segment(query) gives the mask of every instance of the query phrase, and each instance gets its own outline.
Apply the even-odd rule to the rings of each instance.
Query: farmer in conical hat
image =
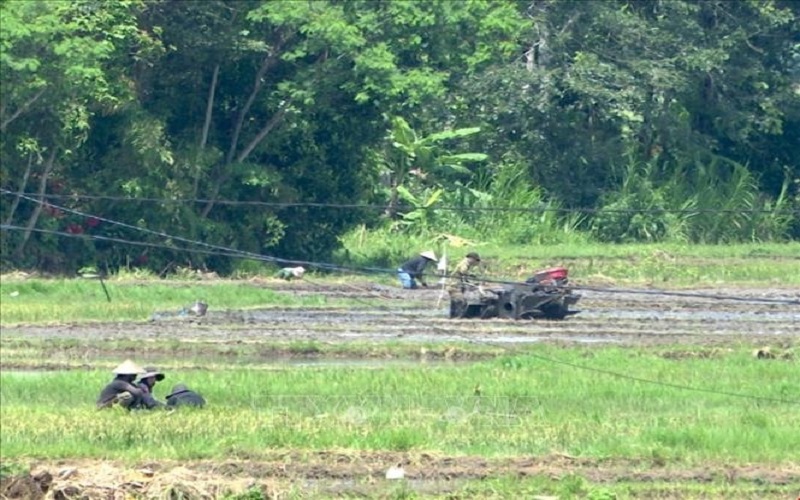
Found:
[[[417,288],[417,279],[423,287],[427,287],[428,285],[424,278],[424,272],[427,265],[432,262],[436,263],[438,260],[435,253],[429,250],[422,252],[417,256],[405,262],[397,271],[399,280],[404,289],[413,289]]]
[[[145,373],[145,370],[130,360],[127,360],[114,369],[115,378],[103,388],[97,400],[96,404],[98,408],[105,408],[110,407],[117,403],[126,408],[130,409],[138,407],[141,403],[143,394],[141,390],[134,385],[137,375]]]
[[[184,384],[176,384],[173,388],[171,393],[167,397],[167,406],[171,408],[182,406],[186,406],[203,407],[206,403],[203,397],[199,394],[191,390]]]
[[[153,390],[156,383],[165,379],[165,375],[156,368],[151,366],[149,366],[144,368],[145,373],[141,374],[137,383],[137,387],[142,391],[142,395],[141,408],[146,409],[152,409],[163,405],[165,404],[155,399],[153,395]]]

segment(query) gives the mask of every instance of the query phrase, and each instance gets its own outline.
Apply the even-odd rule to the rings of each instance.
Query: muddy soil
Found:
[[[751,298],[750,302],[679,296],[585,291],[577,307],[581,312],[562,321],[450,320],[447,316],[447,300],[436,290],[405,291],[366,283],[335,286],[294,283],[279,285],[283,291],[299,295],[324,294],[356,303],[350,308],[219,310],[212,305],[204,318],[178,318],[166,313],[138,322],[15,326],[2,328],[2,339],[53,339],[90,341],[138,339],[177,342],[172,348],[200,342],[228,344],[263,344],[304,341],[332,344],[441,343],[444,353],[450,344],[465,343],[511,349],[539,342],[588,345],[651,346],[689,346],[712,349],[693,349],[688,352],[712,352],[714,347],[747,345],[794,348],[800,345],[800,305],[758,302],[758,298],[800,300],[800,290],[773,288],[736,288],[687,291]],[[390,466],[402,466],[407,486],[420,495],[455,495],[468,481],[501,476],[523,477],[540,475],[553,478],[576,475],[594,483],[632,482],[653,485],[652,498],[696,498],[697,490],[679,486],[703,483],[746,484],[749,498],[792,498],[800,491],[800,463],[778,466],[709,464],[695,466],[614,459],[600,461],[559,455],[497,459],[479,457],[385,452],[265,452],[256,456],[220,462],[154,462],[135,465],[91,460],[40,461],[31,463],[31,476],[12,485],[24,496],[12,496],[8,480],[0,484],[0,498],[42,498],[46,484],[48,498],[122,498],[125,493],[143,498],[218,498],[226,491],[240,492],[256,486],[269,498],[283,498],[299,489],[308,498],[346,496],[380,497],[396,485],[384,477]],[[659,488],[666,483],[671,484],[669,492]]]
[[[739,288],[684,290],[679,292],[733,296],[746,300],[729,300],[667,295],[581,291],[582,298],[575,308],[582,311],[562,321],[452,320],[447,317],[448,300],[437,290],[403,291],[393,287],[364,283],[349,285],[319,285],[303,283],[291,283],[278,286],[282,291],[298,295],[324,294],[353,302],[354,306],[346,308],[217,310],[212,303],[204,318],[179,318],[168,311],[157,312],[140,322],[3,327],[3,337],[24,339],[71,338],[106,340],[138,339],[223,342],[317,341],[327,343],[373,342],[444,343],[464,342],[504,347],[541,342],[551,342],[632,346],[671,345],[715,346],[750,344],[795,347],[800,339],[800,305],[759,302],[764,299],[800,302],[800,290],[780,288]]]
[[[375,496],[402,482],[405,487],[425,496],[454,494],[469,481],[495,477],[523,477],[542,476],[554,479],[577,475],[594,484],[629,482],[640,484],[672,483],[671,495],[659,495],[658,498],[686,498],[680,484],[716,483],[745,485],[754,498],[781,498],[796,485],[800,486],[800,464],[767,467],[714,464],[692,467],[614,459],[597,460],[559,455],[494,459],[471,456],[443,456],[421,453],[383,452],[326,452],[268,452],[257,458],[240,458],[219,462],[204,461],[188,462],[145,462],[134,465],[103,461],[81,460],[45,461],[31,462],[31,475],[13,484],[6,482],[0,494],[10,498],[70,498],[122,498],[119,494],[135,495],[140,498],[220,498],[225,492],[240,493],[257,487],[268,498],[283,497],[291,489],[308,497]],[[390,468],[401,469],[404,476],[402,481],[387,479],[385,474]],[[13,496],[15,492],[27,491],[29,496]]]

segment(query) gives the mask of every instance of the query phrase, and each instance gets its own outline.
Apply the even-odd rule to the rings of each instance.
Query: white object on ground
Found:
[[[399,479],[403,479],[405,475],[405,472],[403,468],[399,466],[394,466],[389,468],[386,472],[386,479],[393,480]]]

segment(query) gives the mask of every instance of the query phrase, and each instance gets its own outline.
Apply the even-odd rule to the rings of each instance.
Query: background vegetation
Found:
[[[494,2],[312,2],[123,0],[118,2],[11,1],[0,4],[0,161],[0,214],[3,266],[70,273],[84,266],[144,267],[161,274],[182,266],[231,272],[229,257],[185,254],[171,238],[138,232],[140,227],[240,250],[297,259],[349,259],[341,243],[370,232],[387,242],[445,235],[504,244],[667,241],[712,243],[798,239],[800,231],[800,53],[797,3],[787,0],[744,1],[696,0],[505,0]],[[150,249],[77,236],[122,238],[159,245]],[[359,206],[335,207],[303,203]]]

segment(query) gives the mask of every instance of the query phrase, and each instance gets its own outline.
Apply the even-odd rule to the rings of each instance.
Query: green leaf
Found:
[[[423,206],[424,208],[428,208],[435,204],[441,197],[444,191],[443,189],[438,189],[432,193],[424,203]]]
[[[471,127],[445,131],[432,134],[426,137],[424,141],[433,143],[445,140],[461,138],[479,133],[481,129],[478,127]]]
[[[484,161],[488,159],[488,155],[481,153],[461,153],[457,154],[454,154],[441,157],[441,161],[446,162],[464,162],[468,161],[477,162]]]
[[[399,197],[417,207],[421,206],[421,201],[404,186],[401,185],[397,187],[397,190]]]

